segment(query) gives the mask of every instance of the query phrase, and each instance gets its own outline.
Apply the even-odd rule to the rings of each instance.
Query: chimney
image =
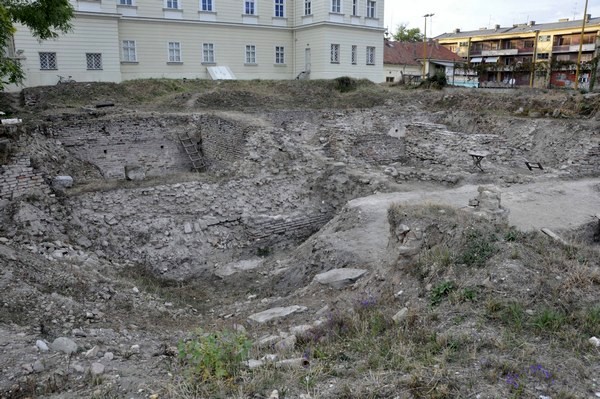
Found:
[[[535,21],[529,21],[527,25],[530,26],[534,26],[535,25]]]
[[[569,20],[569,18],[562,18],[557,21],[559,22],[568,22]]]
[[[454,33],[460,33],[460,28],[456,28],[454,31]]]
[[[495,28],[496,31],[500,29],[500,25],[498,23],[497,25],[496,23]]]

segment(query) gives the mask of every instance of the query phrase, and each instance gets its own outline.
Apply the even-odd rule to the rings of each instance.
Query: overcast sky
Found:
[[[567,18],[581,20],[584,10],[585,0],[455,0],[426,0],[416,1],[394,0],[385,0],[385,25],[391,32],[395,32],[398,25],[404,23],[410,28],[419,27],[422,33],[424,26],[424,20],[423,15],[431,13],[436,14],[427,20],[427,36],[430,37],[453,31],[456,27],[463,31],[476,30],[482,27],[492,27],[499,23],[502,27],[533,20],[537,23],[554,22],[561,18]],[[600,17],[600,0],[589,0],[588,13],[595,17]]]

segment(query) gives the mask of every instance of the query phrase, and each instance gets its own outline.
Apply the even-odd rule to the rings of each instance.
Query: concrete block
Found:
[[[145,170],[142,166],[138,165],[132,165],[126,165],[125,168],[125,175],[127,180],[144,180],[146,176],[146,174]]]
[[[70,176],[57,176],[53,179],[52,184],[53,188],[58,189],[64,189],[69,188],[73,186],[73,178]]]

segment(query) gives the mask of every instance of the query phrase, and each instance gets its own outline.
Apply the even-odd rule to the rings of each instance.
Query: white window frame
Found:
[[[87,70],[103,70],[102,55],[102,53],[86,53],[86,66]]]
[[[331,0],[331,7],[330,12],[340,14],[342,10],[342,0]]]
[[[375,57],[376,47],[371,46],[367,46],[366,49],[366,65],[375,65]]]
[[[122,62],[137,62],[137,48],[135,40],[122,40],[121,45]]]
[[[376,18],[377,16],[377,9],[376,7],[377,5],[375,0],[367,0],[366,3],[366,17],[369,18]]]
[[[182,63],[182,51],[181,42],[168,42],[167,47],[167,56],[168,54],[167,62],[170,63]]]
[[[216,64],[215,49],[214,43],[203,43],[202,48],[202,63],[209,64]]]
[[[280,18],[284,18],[285,16],[285,0],[274,0],[274,16]],[[280,10],[281,11],[281,15],[278,15],[278,11]]]
[[[353,65],[357,65],[358,51],[358,46],[356,45],[352,45],[351,50],[351,64]]]
[[[285,47],[283,46],[275,46],[275,64],[280,65],[284,65],[285,63]]]
[[[257,10],[257,0],[244,0],[243,4],[244,8],[243,12],[245,16],[246,15],[258,15]],[[252,12],[247,12],[250,11]]]
[[[58,69],[57,64],[57,56],[56,52],[39,52],[40,66],[40,70],[56,70]]]
[[[253,65],[257,64],[256,49],[256,45],[251,44],[245,46],[245,64]]]
[[[203,12],[214,12],[214,0],[198,0],[200,1],[199,9]]]
[[[165,0],[164,7],[166,9],[178,10],[181,9],[181,1],[183,0]]]
[[[340,62],[340,44],[331,44],[330,49],[330,63],[335,64],[339,64]]]
[[[312,0],[304,0],[304,16],[312,15]]]
[[[352,6],[352,16],[358,16],[359,4],[359,0],[351,0],[353,1]]]

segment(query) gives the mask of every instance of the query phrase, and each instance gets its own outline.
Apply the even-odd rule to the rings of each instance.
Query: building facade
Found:
[[[462,58],[436,42],[430,41],[426,44],[422,42],[401,42],[385,40],[384,47],[384,66],[385,82],[392,83],[400,82],[406,84],[415,84],[420,82],[423,76],[428,77],[437,74],[444,74],[449,82],[452,83],[455,75],[455,66],[457,63],[462,64]]]
[[[384,0],[71,0],[75,10],[73,30],[57,39],[40,42],[32,36],[27,28],[20,26],[14,36],[13,56],[19,59],[26,74],[25,86],[53,85],[57,83],[59,75],[79,81],[99,81],[114,82],[143,78],[168,78],[207,79],[216,78],[253,79],[293,79],[297,78],[324,79],[347,76],[380,82],[383,78],[383,22]]]
[[[438,36],[437,41],[463,58],[468,67],[479,72],[480,85],[500,86],[571,87],[575,86],[577,61],[581,42],[581,71],[579,79],[579,87],[586,88],[590,86],[590,81],[595,74],[595,60],[599,56],[600,18],[592,18],[588,14],[582,42],[581,41],[582,20],[570,21],[564,18],[557,22],[537,24],[533,21],[504,28],[498,25],[493,29],[484,28],[476,31],[462,32],[458,30]]]

